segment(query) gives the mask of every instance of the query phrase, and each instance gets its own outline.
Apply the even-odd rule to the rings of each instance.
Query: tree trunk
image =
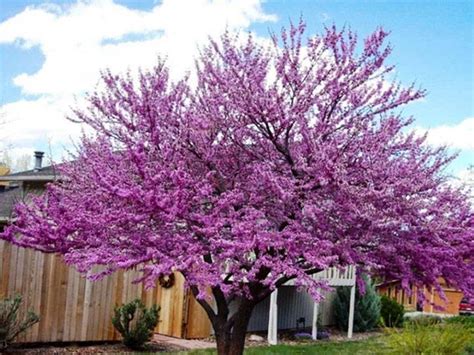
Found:
[[[253,309],[255,305],[252,303],[245,300],[244,299],[235,314],[228,319],[220,319],[213,325],[217,343],[217,349],[218,355],[242,355],[244,350],[246,331]]]
[[[204,299],[198,297],[199,291],[195,285],[190,287],[197,301],[203,308],[209,317],[215,333],[218,355],[239,355],[243,354],[247,329],[254,307],[259,303],[269,296],[272,290],[260,284],[254,284],[252,290],[253,299],[242,298],[238,299],[240,302],[235,313],[231,314],[229,307],[231,303],[237,300],[236,297],[226,297],[222,291],[218,286],[210,288],[215,302],[214,307]],[[270,271],[270,269],[264,269],[258,278],[263,280]],[[279,286],[291,278],[282,278],[276,286]]]
[[[227,355],[229,354],[230,346],[230,333],[228,332],[224,329],[214,329],[216,338],[217,347],[217,351],[219,355]]]

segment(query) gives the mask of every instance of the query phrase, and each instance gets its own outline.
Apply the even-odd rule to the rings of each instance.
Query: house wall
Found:
[[[446,301],[442,299],[438,292],[425,289],[425,297],[431,304],[424,304],[422,311],[430,313],[448,314],[457,315],[459,314],[459,304],[463,296],[462,292],[445,286],[443,289],[447,299]],[[412,287],[412,295],[410,296],[402,289],[399,282],[392,282],[377,286],[377,290],[380,295],[385,295],[403,305],[406,311],[412,311],[421,310],[417,304],[416,288]],[[439,309],[440,306],[444,309]]]
[[[10,169],[7,166],[3,165],[0,162],[0,176],[8,175],[10,173]],[[7,186],[8,186],[8,182],[6,182],[0,181],[0,191]]]
[[[138,298],[142,300],[148,307],[156,302],[161,308],[159,322],[155,332],[182,338],[188,332],[190,337],[207,337],[210,333],[210,324],[203,310],[195,304],[193,297],[184,290],[184,278],[177,273],[175,286],[167,289],[158,286],[146,291],[142,284],[132,284],[132,281],[138,278],[140,272],[133,270],[117,272],[99,281],[93,282],[85,279],[71,267],[67,266],[58,255],[46,254],[34,250],[16,247],[4,241],[0,241],[0,299],[11,297],[19,293],[23,298],[22,313],[30,309],[40,316],[40,321],[17,338],[17,342],[93,341],[115,340],[120,338],[111,323],[111,319],[114,307]],[[198,324],[199,328],[188,330],[188,324]]]
[[[442,313],[446,314],[459,315],[459,305],[463,297],[463,293],[454,289],[444,288],[444,292],[447,300],[443,300],[440,295],[436,292],[432,292],[426,291],[425,294],[428,300],[436,305],[443,307],[445,309],[438,309],[432,304],[425,304],[423,308],[423,312],[436,313]]]
[[[395,300],[399,303],[403,305],[406,311],[416,311],[417,306],[416,304],[417,300],[416,295],[416,288],[412,287],[412,296],[408,295],[401,287],[399,282],[395,282],[386,284],[377,287],[377,291],[380,295],[384,295],[390,298]]]
[[[292,329],[296,328],[296,320],[300,318],[305,318],[305,326],[311,328],[313,316],[313,308],[314,302],[308,293],[303,291],[298,292],[294,286],[284,286],[279,288],[277,301],[278,309],[278,329],[282,330],[287,329]],[[268,328],[270,297],[266,299],[256,306],[249,323],[248,332],[257,331],[266,331]],[[327,294],[325,299],[320,303],[319,314],[323,325],[327,325],[334,324],[332,305],[335,294],[332,292]]]

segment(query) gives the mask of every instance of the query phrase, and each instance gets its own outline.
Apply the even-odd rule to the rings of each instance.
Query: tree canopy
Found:
[[[320,35],[306,37],[304,22],[273,36],[272,43],[226,33],[203,48],[196,62],[195,82],[186,77],[179,81],[171,81],[165,63],[159,61],[154,69],[121,76],[105,71],[102,78],[105,89],[88,94],[88,106],[75,109],[72,119],[87,124],[94,132],[83,136],[73,162],[60,165],[61,179],[30,204],[16,207],[17,219],[1,237],[16,244],[64,255],[65,260],[85,273],[101,266],[98,276],[139,265],[143,270],[143,282],[152,287],[160,276],[179,271],[207,311],[220,342],[220,329],[238,329],[253,306],[291,278],[319,300],[323,284],[310,275],[327,268],[357,265],[358,271],[388,279],[400,279],[407,290],[410,285],[439,287],[440,278],[474,297],[474,254],[473,211],[463,190],[449,185],[445,167],[453,159],[443,147],[431,147],[409,128],[413,118],[403,116],[402,106],[425,96],[424,90],[392,80],[394,67],[385,63],[391,52],[384,29],[378,29],[361,43],[354,31],[329,27]],[[230,314],[229,303],[240,299],[240,313]],[[206,295],[210,287],[217,308],[213,310]]]

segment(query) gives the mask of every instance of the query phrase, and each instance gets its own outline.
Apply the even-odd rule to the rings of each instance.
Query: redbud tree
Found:
[[[391,80],[395,68],[385,63],[392,50],[386,42],[387,33],[379,28],[361,43],[353,31],[327,28],[321,35],[306,37],[303,22],[273,36],[271,41],[263,42],[249,36],[244,38],[227,33],[203,47],[196,62],[195,78],[171,81],[165,64],[159,61],[154,69],[120,77],[105,71],[102,76],[104,89],[88,94],[88,106],[76,109],[72,118],[91,128],[81,139],[73,162],[59,165],[61,178],[30,204],[16,207],[16,220],[2,237],[20,246],[62,254],[65,261],[86,274],[100,267],[97,278],[123,268],[141,267],[145,285],[154,287],[159,276],[180,272],[209,317],[215,332],[219,354],[241,354],[252,309],[275,289],[292,279],[319,301],[324,283],[311,276],[326,268],[356,265],[359,273],[367,273],[385,279],[399,279],[408,292],[410,286],[440,288],[440,279],[473,297],[474,283],[474,261],[473,214],[466,192],[450,185],[445,169],[453,157],[443,148],[428,147],[423,136],[414,134],[410,127],[413,118],[404,116],[401,107],[424,96],[423,90]]]

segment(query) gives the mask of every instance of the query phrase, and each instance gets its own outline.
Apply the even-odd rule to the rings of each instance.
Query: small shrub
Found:
[[[422,326],[428,326],[438,324],[442,322],[442,318],[440,316],[427,314],[421,314],[413,317],[407,318],[405,318],[404,322],[409,323],[413,323]]]
[[[155,304],[148,310],[139,298],[135,300],[116,308],[115,308],[112,320],[113,325],[122,336],[124,345],[133,349],[141,349],[145,343],[150,340],[153,334],[153,331],[158,322],[159,314],[159,307]]]
[[[298,332],[300,333],[295,333],[294,336],[295,340],[312,340],[312,334],[304,332]]]
[[[39,317],[31,311],[28,311],[25,318],[21,320],[19,317],[19,311],[22,301],[22,297],[18,295],[12,298],[0,301],[0,350],[6,349],[11,342],[21,333],[39,321]]]
[[[317,335],[317,339],[319,340],[328,339],[330,338],[330,334],[329,331],[325,330],[321,330],[321,331],[318,330]]]
[[[406,323],[403,329],[396,329],[386,328],[388,335],[387,340],[387,344],[390,350],[396,354],[463,354],[468,348],[472,340],[472,335],[468,329],[462,325],[458,324],[452,324],[438,323],[429,325],[426,321],[424,324],[415,321]]]
[[[330,333],[322,323],[322,313],[318,313],[317,322],[317,338],[318,340],[329,339],[330,337]]]
[[[354,325],[353,330],[356,332],[364,332],[369,331],[375,328],[380,318],[380,298],[377,294],[374,287],[368,279],[366,279],[366,289],[363,295],[356,291],[355,307],[354,314]],[[347,330],[348,325],[350,298],[350,287],[339,287],[334,302],[334,313],[337,327],[342,330]]]
[[[404,317],[404,306],[395,301],[391,299],[386,296],[381,296],[381,311],[380,313],[384,326],[389,327],[400,327],[403,325]]]

